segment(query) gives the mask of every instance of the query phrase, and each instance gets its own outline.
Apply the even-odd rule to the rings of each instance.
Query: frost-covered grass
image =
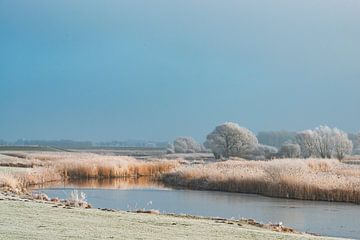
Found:
[[[5,167],[17,167],[30,168],[36,166],[40,164],[40,161],[39,161],[35,159],[28,159],[22,154],[8,152],[9,155],[1,154],[0,155],[0,166]]]
[[[348,164],[332,159],[281,159],[269,161],[250,161],[238,159],[221,162],[192,161],[193,165],[188,161],[178,159],[170,160],[166,159],[146,161],[124,156],[113,156],[88,153],[42,152],[23,153],[24,158],[37,163],[43,167],[26,168],[22,171],[0,171],[0,186],[7,187],[15,192],[20,192],[30,185],[41,184],[52,181],[70,179],[103,179],[146,176],[158,177],[161,181],[172,186],[196,189],[212,190],[260,194],[273,197],[280,197],[297,199],[334,201],[360,203],[360,165]]]
[[[269,161],[256,161],[236,160],[214,163],[183,166],[169,173],[163,174],[162,179],[164,182],[173,186],[195,189],[224,191],[235,192],[260,194],[268,196],[308,200],[321,200],[360,203],[360,166],[342,163],[337,160],[329,159],[281,159]]]
[[[53,207],[54,205],[30,201],[26,202],[22,201],[10,201],[5,199],[0,201],[1,224],[0,225],[0,239],[47,239],[156,239],[233,239],[254,240],[287,239],[291,240],[300,239],[333,239],[330,238],[296,234],[280,233],[242,223],[241,226],[236,223],[228,224],[227,222],[221,223],[214,220],[198,218],[148,214],[142,214],[123,212],[115,212],[103,211],[96,209],[84,209],[80,208],[66,209],[59,207]],[[0,199],[5,197],[0,195]]]

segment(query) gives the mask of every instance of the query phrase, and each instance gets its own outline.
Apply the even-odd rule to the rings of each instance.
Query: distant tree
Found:
[[[308,157],[313,156],[317,157],[326,158],[336,157],[341,160],[346,154],[350,154],[352,150],[352,144],[348,137],[346,133],[336,128],[331,128],[327,126],[321,126],[312,130],[308,130],[298,133],[296,139],[301,148],[302,153],[304,157]]]
[[[298,143],[301,149],[301,153],[303,157],[307,158],[315,155],[315,144],[314,132],[311,130],[307,130],[297,133],[296,138],[296,143]]]
[[[352,133],[349,133],[348,136],[349,140],[351,140],[353,145],[353,152],[351,153],[356,154],[360,154],[360,133],[356,134]]]
[[[296,137],[296,132],[280,131],[263,131],[258,133],[257,137],[260,144],[272,146],[279,148],[286,142],[294,142]]]
[[[334,137],[334,151],[337,159],[341,160],[347,155],[352,153],[353,145],[351,141],[350,139],[349,141],[347,134],[344,132],[338,129],[334,129],[333,131]]]
[[[301,151],[300,145],[299,144],[289,143],[284,143],[281,147],[279,152],[279,156],[283,158],[296,158],[300,157]]]
[[[202,149],[201,145],[192,138],[190,137],[180,137],[176,139],[175,140],[173,144],[175,153],[192,153],[201,152],[202,150]]]
[[[175,153],[174,145],[171,143],[170,142],[167,146],[166,152],[167,154],[171,154]]]
[[[256,147],[258,143],[256,136],[249,130],[245,128],[239,126],[237,123],[228,122],[218,126],[208,135],[205,143],[205,147],[211,149],[217,159],[224,157],[225,158],[229,158],[230,156],[234,156],[243,157]]]
[[[261,144],[257,144],[253,149],[253,150],[249,152],[245,158],[247,159],[258,160],[270,159],[275,158],[278,152],[278,149],[275,147]]]

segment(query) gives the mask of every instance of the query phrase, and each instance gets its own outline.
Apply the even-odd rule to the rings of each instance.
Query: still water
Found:
[[[230,218],[251,218],[264,223],[270,222],[275,223],[281,222],[285,225],[296,229],[300,231],[314,233],[327,236],[334,236],[360,239],[360,206],[353,204],[321,202],[282,199],[265,197],[256,195],[208,191],[181,190],[168,188],[159,183],[150,180],[145,178],[141,179],[122,179],[102,181],[91,180],[81,181],[75,181],[45,186],[38,190],[45,193],[51,197],[68,198],[72,189],[79,189],[86,194],[88,202],[95,208],[109,208],[122,210],[151,209],[156,209],[163,213],[189,214],[193,215]]]

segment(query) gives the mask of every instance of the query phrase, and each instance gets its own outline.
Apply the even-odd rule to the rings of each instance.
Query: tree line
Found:
[[[257,160],[258,159],[285,158],[296,158],[300,157],[307,158],[311,157],[324,158],[333,158],[342,159],[353,152],[353,147],[357,151],[360,146],[360,134],[356,135],[353,134],[350,140],[347,133],[337,128],[331,128],[327,126],[320,126],[316,128],[294,133],[290,132],[260,132],[257,137],[253,132],[246,128],[240,126],[236,123],[231,122],[227,122],[215,127],[213,131],[207,135],[204,145],[197,143],[192,137],[183,137],[175,139],[173,143],[168,146],[167,153],[185,153],[204,152],[211,151],[216,159],[226,159],[230,157],[238,157]],[[264,142],[268,144],[272,142],[274,146],[263,144]]]

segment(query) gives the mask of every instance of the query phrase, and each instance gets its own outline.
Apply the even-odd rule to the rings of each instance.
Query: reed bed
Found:
[[[164,183],[177,187],[182,187],[201,190],[212,190],[232,192],[260,194],[265,196],[286,198],[308,200],[318,200],[360,203],[360,166],[350,165],[331,159],[278,159],[280,160],[264,161],[229,160],[225,162],[211,163],[198,165],[182,166],[168,173],[163,174],[161,178]]]
[[[64,160],[59,163],[55,163],[55,168],[58,169],[64,178],[76,179],[103,178],[116,178],[129,177],[152,176],[156,176],[163,173],[170,171],[178,165],[177,161],[141,161],[126,157],[122,157],[117,159],[114,159],[110,157],[104,157],[100,159],[96,158],[86,158],[82,160],[76,161],[68,160]]]
[[[91,153],[78,153],[70,152],[72,153],[57,152],[53,153],[45,152],[38,152],[36,153],[31,153],[27,154],[27,158],[34,160],[41,160],[44,166],[52,167],[65,178],[75,179],[92,178],[113,178],[128,177],[151,176],[155,176],[171,170],[178,166],[181,162],[178,160],[152,160],[150,161],[138,160],[132,157],[122,156],[116,156],[102,155]]]
[[[37,161],[43,167],[35,167],[18,173],[10,172],[4,172],[0,173],[0,187],[7,187],[15,191],[20,191],[30,185],[42,184],[47,182],[71,179],[105,179],[131,177],[150,176],[154,177],[166,172],[168,172],[180,165],[180,161],[176,160],[163,160],[141,161],[131,157],[121,156],[108,156],[89,153],[59,153],[37,152],[35,153],[26,153],[24,158],[33,161]]]

